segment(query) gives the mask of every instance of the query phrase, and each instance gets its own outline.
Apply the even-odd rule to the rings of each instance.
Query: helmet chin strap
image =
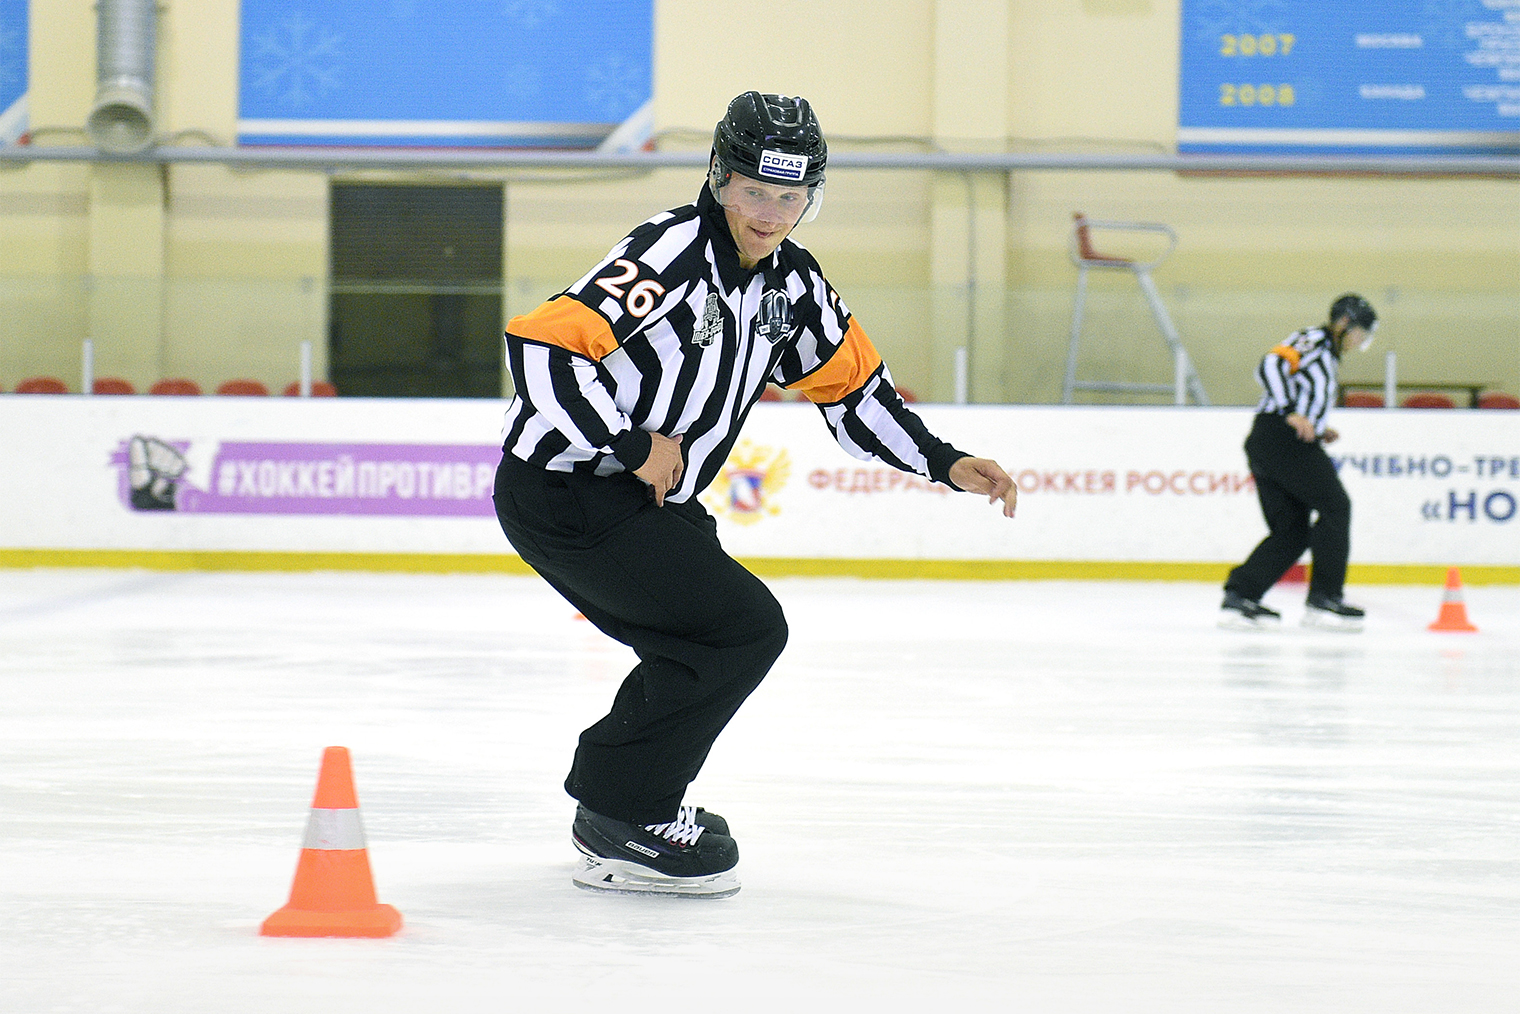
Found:
[[[1358,346],[1358,350],[1364,352],[1368,350],[1372,345],[1374,341],[1378,322],[1374,321],[1370,327],[1366,329],[1365,337],[1361,341]]]
[[[1332,322],[1330,326],[1330,334],[1338,357],[1344,350],[1346,336],[1354,325],[1350,317],[1341,317]],[[1363,352],[1368,350],[1373,343],[1378,322],[1374,321],[1370,327],[1364,329],[1364,336],[1357,344],[1357,350]]]

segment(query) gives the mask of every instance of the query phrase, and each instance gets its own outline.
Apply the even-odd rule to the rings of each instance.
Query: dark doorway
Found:
[[[502,381],[501,298],[503,223],[503,192],[500,185],[425,186],[334,183],[331,192],[331,269],[329,375],[340,393],[347,396],[500,398]]]

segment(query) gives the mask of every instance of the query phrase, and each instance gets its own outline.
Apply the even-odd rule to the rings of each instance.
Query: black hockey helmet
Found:
[[[726,206],[723,193],[734,173],[774,186],[806,188],[809,205],[799,221],[808,221],[815,217],[821,200],[828,151],[816,115],[807,99],[749,91],[732,100],[723,119],[715,127],[712,149],[714,159],[709,182],[714,195]]]
[[[827,148],[817,119],[807,99],[749,91],[732,100],[724,117],[715,127],[713,149],[727,169],[766,182],[798,184],[811,187],[824,182]]]
[[[1330,307],[1329,320],[1331,325],[1344,318],[1349,321],[1348,327],[1361,327],[1366,333],[1357,348],[1364,352],[1372,343],[1377,324],[1377,315],[1370,303],[1360,295],[1353,293],[1346,293],[1337,298]],[[1338,337],[1336,348],[1340,348],[1340,341]]]
[[[1332,323],[1344,317],[1349,318],[1351,325],[1360,327],[1369,331],[1373,330],[1377,321],[1377,315],[1370,303],[1361,296],[1353,293],[1347,293],[1337,298],[1331,305],[1329,319]]]

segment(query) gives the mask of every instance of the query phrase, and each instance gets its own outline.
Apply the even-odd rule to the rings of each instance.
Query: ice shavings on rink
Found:
[[[1464,597],[1478,634],[1430,634],[1441,587],[1351,587],[1347,598],[1368,607],[1367,631],[1350,635],[1298,628],[1301,600],[1281,587],[1266,598],[1286,619],[1272,634],[1216,630],[1218,587],[1186,583],[772,581],[793,625],[787,653],[718,743],[689,801],[724,813],[740,843],[742,892],[724,901],[598,896],[572,888],[571,803],[560,788],[578,730],[600,716],[631,660],[535,579],[513,577],[0,570],[0,899],[0,1007],[8,1011],[313,1012],[564,1010],[588,1001],[647,1011],[692,1001],[717,1010],[980,1004],[988,1009],[1034,1011],[1507,1011],[1520,965],[1520,587],[1467,587]],[[379,899],[404,913],[404,930],[389,940],[263,939],[257,928],[288,896],[323,747],[349,746]]]

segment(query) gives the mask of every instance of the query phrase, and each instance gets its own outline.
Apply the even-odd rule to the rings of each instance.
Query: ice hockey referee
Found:
[[[1264,391],[1245,448],[1269,534],[1226,579],[1219,624],[1229,627],[1262,627],[1278,624],[1281,615],[1259,601],[1308,548],[1313,564],[1303,620],[1305,625],[1360,630],[1365,611],[1342,601],[1349,552],[1350,500],[1323,445],[1338,440],[1338,432],[1325,424],[1337,394],[1337,367],[1346,349],[1366,350],[1377,327],[1377,315],[1364,297],[1347,293],[1332,302],[1327,324],[1298,331],[1264,355],[1255,374]]]
[[[696,499],[720,471],[750,410],[771,382],[812,400],[843,449],[986,497],[1012,518],[1018,490],[994,460],[970,456],[933,435],[900,397],[878,352],[807,250],[789,238],[793,228],[816,217],[823,200],[827,149],[817,118],[806,99],[750,91],[734,99],[715,130],[707,175],[695,203],[656,215],[633,230],[580,280],[530,313],[511,319],[504,340],[515,388],[494,495],[500,524],[520,556],[603,632],[633,648],[640,660],[617,691],[610,713],[582,733],[565,787],[578,802],[572,840],[584,857],[574,882],[593,890],[722,896],[737,890],[738,849],[726,819],[683,801],[718,734],[772,666],[788,638],[781,607],[763,583],[722,550],[713,519]]]

